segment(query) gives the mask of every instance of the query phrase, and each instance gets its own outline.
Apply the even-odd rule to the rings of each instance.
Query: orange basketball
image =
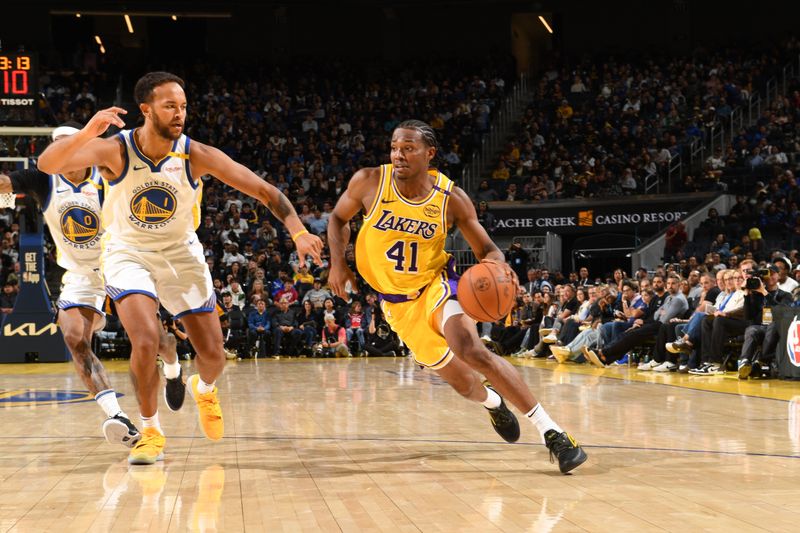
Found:
[[[458,301],[467,315],[479,322],[494,322],[506,316],[512,309],[517,295],[517,285],[509,266],[495,263],[488,262],[475,265],[469,268],[459,280],[457,295]]]

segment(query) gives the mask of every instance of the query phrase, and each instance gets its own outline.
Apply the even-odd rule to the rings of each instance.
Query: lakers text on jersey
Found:
[[[434,323],[437,309],[455,295],[457,277],[452,268],[447,268],[451,258],[444,248],[447,231],[446,210],[453,182],[441,173],[434,171],[429,172],[432,185],[431,193],[422,201],[412,201],[402,196],[392,176],[392,165],[383,165],[377,194],[365,217],[356,241],[356,260],[359,273],[372,288],[378,291],[387,320],[392,328],[414,353],[417,361],[424,366],[439,368],[447,364],[452,356],[438,325]]]

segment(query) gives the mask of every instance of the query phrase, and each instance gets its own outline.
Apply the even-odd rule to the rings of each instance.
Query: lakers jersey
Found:
[[[174,142],[172,148],[162,160],[154,162],[142,153],[134,137],[134,130],[126,130],[117,134],[125,147],[126,160],[124,170],[118,178],[109,180],[103,207],[103,223],[107,234],[106,239],[141,250],[158,251],[190,238],[199,224],[200,215],[201,183],[192,176],[189,163],[190,151],[190,139],[184,135]]]
[[[90,177],[76,186],[61,175],[50,175],[49,194],[43,208],[43,215],[57,249],[57,263],[63,268],[71,272],[86,274],[98,269],[101,250],[100,239],[103,233],[100,215],[103,201],[102,181],[96,169],[92,167]]]
[[[421,290],[428,286],[448,263],[449,256],[445,251],[445,241],[447,233],[446,218],[447,203],[454,183],[440,172],[430,170],[429,174],[434,184],[428,197],[419,201],[412,201],[401,196],[393,177],[392,164],[380,166],[381,174],[379,188],[372,205],[366,214],[356,242],[356,260],[359,273],[372,288],[384,295],[400,295],[415,299]]]

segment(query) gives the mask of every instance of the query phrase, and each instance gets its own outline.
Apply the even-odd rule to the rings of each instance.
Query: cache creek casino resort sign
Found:
[[[494,202],[490,204],[490,212],[494,215],[496,223],[494,235],[532,235],[550,232],[558,234],[585,234],[613,232],[653,234],[675,222],[684,219],[698,207],[712,199],[716,195],[710,194],[693,194],[665,197],[632,197],[607,200],[556,201],[543,203],[514,203]]]

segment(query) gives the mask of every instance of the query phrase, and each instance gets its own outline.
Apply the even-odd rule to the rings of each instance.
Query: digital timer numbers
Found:
[[[25,95],[30,93],[29,75],[31,67],[31,56],[4,56],[0,55],[0,71],[2,71],[2,86],[4,94],[13,95]]]

